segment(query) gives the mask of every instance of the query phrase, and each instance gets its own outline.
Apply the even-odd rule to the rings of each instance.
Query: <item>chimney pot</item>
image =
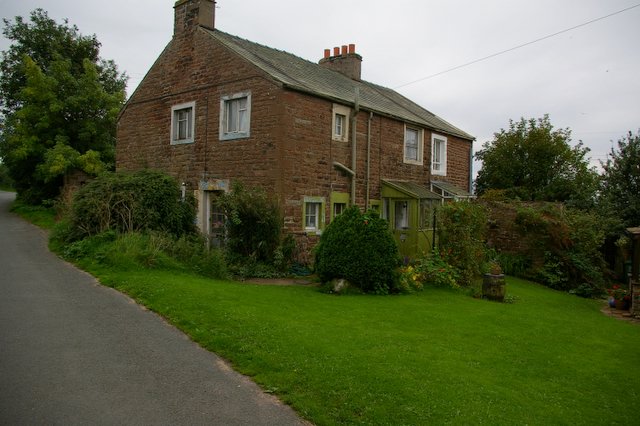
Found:
[[[338,47],[334,47],[334,56],[339,56],[340,54],[340,48]]]
[[[355,54],[356,52],[356,45],[354,44],[349,44],[349,52],[347,53],[351,54]]]
[[[324,57],[325,59],[330,57],[331,56],[331,52],[330,49],[324,49]]]
[[[343,45],[342,48],[342,55],[347,55],[348,53],[348,47],[345,45]]]

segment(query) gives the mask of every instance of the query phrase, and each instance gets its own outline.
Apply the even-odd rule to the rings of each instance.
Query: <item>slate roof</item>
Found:
[[[231,50],[268,74],[287,88],[325,98],[335,102],[350,105],[355,103],[355,89],[359,88],[359,102],[362,109],[391,117],[468,140],[475,140],[472,136],[418,105],[400,94],[390,89],[364,81],[355,81],[336,71],[325,68],[316,63],[308,61],[289,53],[262,45],[216,30],[201,29]]]
[[[419,199],[430,199],[439,200],[443,197],[429,190],[429,188],[414,182],[397,180],[382,179],[382,183],[403,193],[404,193],[412,198]]]

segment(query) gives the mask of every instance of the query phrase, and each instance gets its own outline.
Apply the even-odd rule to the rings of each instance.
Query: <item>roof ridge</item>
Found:
[[[474,137],[441,118],[395,90],[364,80],[354,80],[341,73],[284,50],[278,49],[215,29],[200,28],[205,32],[251,63],[264,71],[281,84],[291,89],[301,91],[337,102],[351,104],[355,102],[355,88],[360,88],[360,106],[365,109],[434,130],[443,132],[473,141]]]

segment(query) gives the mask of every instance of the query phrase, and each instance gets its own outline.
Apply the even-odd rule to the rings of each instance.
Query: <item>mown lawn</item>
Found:
[[[603,316],[599,311],[601,303],[553,291],[523,280],[509,279],[508,293],[518,298],[514,304],[501,304],[476,299],[452,290],[427,288],[424,292],[403,296],[336,296],[319,293],[315,288],[268,286],[216,281],[155,270],[120,272],[96,270],[103,282],[125,292],[178,326],[203,346],[228,359],[237,368],[296,409],[302,416],[319,425],[348,424],[619,424],[639,424],[637,409],[640,399],[640,326]]]

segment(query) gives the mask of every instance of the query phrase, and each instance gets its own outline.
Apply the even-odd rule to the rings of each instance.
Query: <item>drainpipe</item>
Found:
[[[369,210],[370,206],[370,168],[371,146],[371,128],[373,117],[373,112],[370,112],[367,128],[367,153],[366,176],[366,193],[365,210]]]
[[[470,144],[470,149],[469,170],[469,193],[473,194],[474,193],[473,186],[473,139]]]
[[[354,113],[352,119],[351,125],[352,135],[352,166],[351,170],[355,173],[352,175],[351,188],[351,205],[356,205],[356,177],[357,157],[356,159],[357,151],[357,143],[356,139],[357,129],[357,115],[359,112],[360,107],[359,102],[359,88],[356,86],[355,90]]]

